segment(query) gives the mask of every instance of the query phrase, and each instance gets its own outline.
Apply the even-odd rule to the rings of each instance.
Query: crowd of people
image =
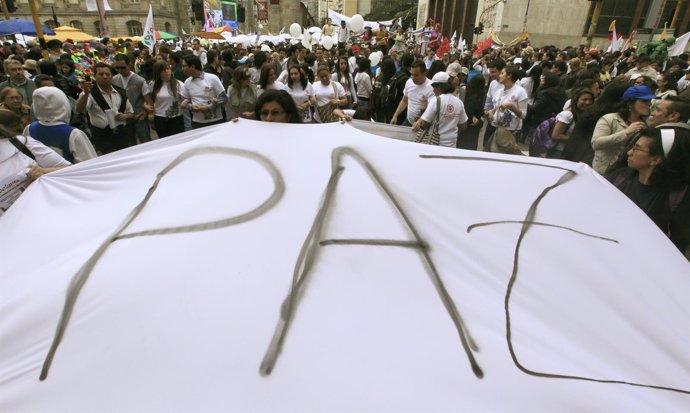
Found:
[[[26,169],[29,180],[59,168],[145,142],[246,117],[271,122],[324,123],[355,119],[410,127],[414,133],[433,128],[440,146],[551,158],[587,163],[607,178],[652,218],[683,253],[690,245],[690,76],[687,53],[661,62],[630,49],[613,53],[582,47],[534,47],[527,41],[510,47],[456,50],[425,39],[429,31],[407,32],[399,25],[355,35],[343,24],[337,29],[328,23],[323,28],[339,40],[333,47],[284,43],[247,46],[218,42],[204,45],[197,38],[190,42],[160,42],[153,51],[133,41],[49,42],[48,52],[36,46],[5,42],[1,48],[0,113],[0,163],[0,179]],[[422,37],[421,42],[406,42],[411,33]]]

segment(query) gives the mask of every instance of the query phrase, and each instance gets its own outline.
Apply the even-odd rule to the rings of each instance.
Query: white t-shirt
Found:
[[[358,73],[355,77],[355,82],[357,93],[356,93],[358,97],[370,98],[372,90],[372,83],[371,78],[368,74],[362,73]]]
[[[319,107],[330,103],[330,100],[335,98],[340,99],[346,95],[345,91],[343,87],[340,83],[334,81],[330,81],[329,85],[324,85],[320,80],[312,85],[313,92],[316,99],[317,105]],[[315,119],[318,123],[321,121],[319,116],[318,111],[315,111]]]
[[[431,80],[427,79],[423,84],[419,85],[415,84],[411,78],[407,80],[404,89],[404,96],[407,96],[408,101],[407,110],[407,119],[410,124],[414,124],[419,118],[426,108],[428,102],[434,99],[435,97],[431,84]]]
[[[307,101],[309,97],[314,95],[313,85],[308,82],[305,88],[302,88],[301,83],[295,83],[292,88],[288,87],[285,89],[291,96],[296,105],[300,105]]]
[[[493,126],[501,126],[512,131],[516,131],[522,129],[522,120],[526,116],[528,105],[528,97],[526,91],[519,84],[514,84],[514,86],[507,90],[504,88],[497,90],[492,97],[492,105],[496,110],[492,123]],[[516,102],[521,112],[522,117],[517,117],[512,111],[505,109],[500,111],[499,107],[505,103]]]
[[[209,105],[209,102],[220,95],[226,93],[222,83],[217,76],[209,73],[204,73],[198,78],[190,77],[185,80],[182,96],[187,99],[189,99],[191,104]],[[195,111],[192,112],[192,121],[200,123],[208,123],[217,121],[222,119],[221,105],[216,105],[213,110],[209,110],[205,112]]]
[[[281,82],[277,80],[276,80],[273,84],[267,85],[266,89],[257,88],[257,97],[258,97],[264,92],[267,90],[287,90],[287,86]]]
[[[166,82],[162,84],[161,88],[156,95],[154,103],[154,110],[155,116],[171,118],[183,115],[182,114],[179,108],[179,99],[176,99],[172,94],[170,90],[170,84]],[[143,86],[143,95],[146,96],[151,94],[153,90],[153,82],[149,82]],[[171,79],[171,81],[177,82],[177,88],[178,96],[184,96],[184,84],[180,81],[176,79]]]
[[[565,110],[561,112],[556,116],[556,121],[568,125],[568,127],[565,133],[566,135],[570,136],[574,128],[575,124],[573,115],[570,110]],[[556,149],[561,151],[565,148],[566,142],[561,141],[557,141],[556,145]]]
[[[441,113],[439,117],[439,124],[440,146],[452,147],[456,147],[458,131],[458,125],[469,121],[462,101],[455,96],[448,93],[440,96],[441,101],[440,103]],[[430,100],[428,105],[421,117],[424,121],[430,124],[435,120],[437,105],[436,98]]]
[[[307,82],[306,88],[302,88],[301,83],[295,83],[292,88],[286,86],[286,90],[291,96],[296,105],[300,105],[306,102],[309,98],[309,97],[314,95],[313,88],[311,84]],[[300,111],[302,118],[304,122],[311,122],[311,113],[308,107],[305,111]]]

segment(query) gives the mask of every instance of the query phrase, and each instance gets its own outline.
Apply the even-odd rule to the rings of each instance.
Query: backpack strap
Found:
[[[36,158],[32,152],[26,147],[24,143],[23,143],[15,137],[9,137],[8,139],[12,145],[16,147],[22,153],[30,158],[35,161],[37,159]]]
[[[439,126],[440,122],[441,99],[441,96],[437,96],[436,99],[436,113],[434,122],[433,131],[434,133],[438,133]]]

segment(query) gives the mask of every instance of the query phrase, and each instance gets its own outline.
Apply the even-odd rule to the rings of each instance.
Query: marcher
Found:
[[[146,103],[146,110],[153,114],[153,123],[159,138],[164,138],[184,131],[184,121],[182,112],[187,106],[189,101],[183,97],[185,88],[184,84],[172,76],[172,71],[167,62],[158,62],[154,64],[153,73],[153,80],[145,86],[143,92]]]
[[[457,143],[458,131],[466,130],[468,118],[463,105],[462,101],[453,95],[454,86],[449,82],[450,76],[445,72],[438,72],[431,80],[432,87],[435,95],[435,99],[431,99],[420,119],[416,121],[412,128],[415,130],[424,129],[430,127],[438,114],[438,131],[440,138],[438,145],[455,148]]]
[[[184,57],[183,69],[189,77],[186,79],[182,93],[182,97],[190,102],[192,106],[192,128],[195,129],[222,123],[224,121],[221,108],[225,103],[227,99],[226,93],[219,78],[212,74],[203,72],[200,59],[192,54]]]

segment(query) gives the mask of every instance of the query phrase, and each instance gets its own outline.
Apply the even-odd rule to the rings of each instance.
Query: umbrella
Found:
[[[162,40],[160,39],[167,40],[172,40],[179,36],[166,32],[162,31],[156,31],[155,34],[155,39],[158,40]]]
[[[278,124],[241,119],[140,145],[48,174],[34,181],[0,220],[0,412],[176,411],[189,412],[383,411],[532,412],[566,411],[688,411],[690,396],[690,320],[690,264],[650,219],[628,198],[584,164],[445,148],[384,138],[338,123],[311,125]],[[68,297],[73,306],[44,382],[39,379]],[[405,128],[371,123],[371,131]],[[79,223],[64,231],[64,222]]]
[[[0,35],[4,36],[5,35],[21,34],[25,35],[36,36],[37,35],[35,23],[32,21],[21,19],[11,19],[9,20],[0,21]],[[55,35],[55,32],[45,25],[40,25],[45,35]]]
[[[68,38],[74,41],[85,41],[93,39],[95,36],[82,32],[77,29],[73,27],[67,26],[61,26],[54,29],[55,35],[53,36],[47,36],[45,40],[58,39],[65,42]]]

